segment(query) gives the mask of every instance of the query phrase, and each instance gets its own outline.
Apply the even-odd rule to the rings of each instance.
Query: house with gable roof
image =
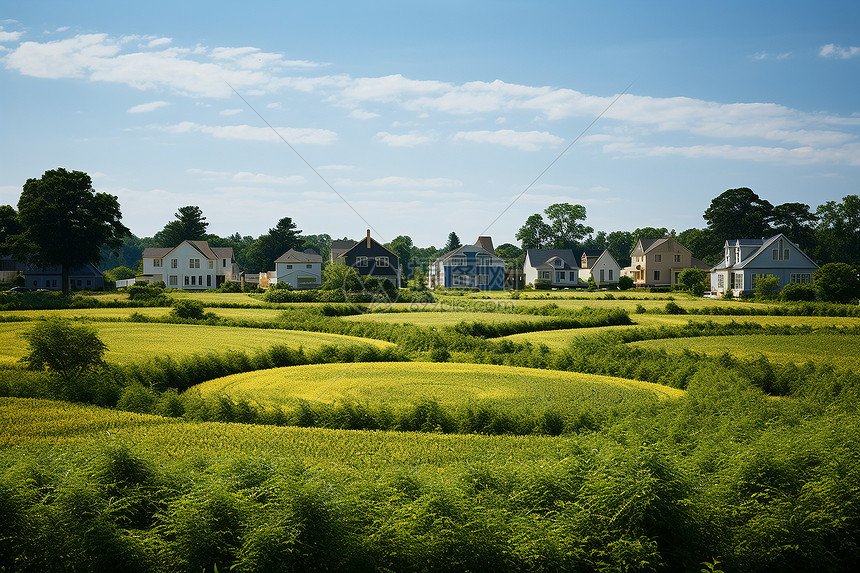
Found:
[[[581,259],[581,268],[579,272],[579,279],[586,282],[591,276],[598,287],[617,283],[620,276],[621,270],[620,266],[608,250],[605,250],[597,255],[589,255],[588,252],[583,252]]]
[[[188,290],[203,290],[220,286],[224,281],[238,281],[240,272],[231,247],[210,247],[207,241],[196,241],[186,240],[177,246],[170,248],[146,248],[142,255],[144,273],[136,278],[150,282],[163,281],[168,288],[176,288]]]
[[[693,256],[689,250],[672,237],[662,238],[639,238],[631,254],[631,265],[622,269],[622,274],[630,277],[636,287],[673,286],[678,283],[679,273],[688,268],[698,268],[704,270],[710,270],[710,266]]]
[[[523,268],[526,285],[534,285],[537,279],[548,280],[551,287],[556,288],[565,288],[581,286],[579,282],[579,273],[580,269],[576,257],[571,249],[528,249],[525,258]]]
[[[275,260],[275,272],[268,272],[268,281],[272,283],[283,282],[297,289],[317,288],[321,285],[322,261],[322,256],[310,248],[302,252],[290,249]]]
[[[819,268],[815,262],[786,237],[781,233],[766,239],[735,239],[727,240],[724,246],[724,258],[721,263],[711,269],[711,291],[721,295],[730,289],[735,297],[744,292],[753,292],[758,279],[769,275],[777,278],[781,287],[791,282],[812,284],[814,271]]]
[[[356,242],[349,248],[341,253],[333,260],[338,263],[342,263],[352,267],[362,276],[371,276],[391,281],[397,288],[401,288],[401,273],[399,257],[372,238],[368,228],[366,238]]]
[[[491,237],[486,236],[480,236],[474,245],[464,245],[446,253],[439,257],[430,264],[428,280],[429,288],[444,287],[454,287],[477,288],[481,290],[505,290],[505,262],[494,253]]]

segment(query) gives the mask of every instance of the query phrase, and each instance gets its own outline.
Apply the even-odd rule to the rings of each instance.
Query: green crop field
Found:
[[[860,336],[825,333],[811,333],[813,334],[778,335],[709,336],[692,338],[681,338],[639,341],[630,344],[641,347],[665,349],[670,352],[680,352],[686,349],[697,352],[711,354],[728,353],[738,357],[753,357],[762,355],[774,362],[802,364],[810,361],[835,364],[836,366],[860,370]]]
[[[107,346],[106,361],[118,363],[129,363],[167,355],[177,358],[190,355],[231,350],[250,352],[276,345],[301,346],[308,349],[328,344],[354,344],[365,343],[380,347],[392,346],[389,342],[332,334],[283,330],[175,324],[145,323],[106,323],[92,322],[99,336]],[[26,342],[22,335],[32,324],[27,322],[0,323],[0,360],[8,362],[16,361],[26,353]]]
[[[297,400],[332,402],[346,399],[355,401],[396,406],[407,405],[423,399],[433,399],[445,406],[455,406],[480,402],[489,402],[510,409],[517,407],[566,409],[571,404],[599,407],[637,404],[682,396],[682,391],[659,385],[602,376],[493,365],[420,363],[366,363],[313,365],[289,367],[238,374],[206,382],[191,390],[206,395],[228,395],[234,398],[245,398],[264,406],[288,404]]]
[[[362,321],[373,321],[400,324],[411,324],[419,326],[451,326],[464,321],[493,323],[506,322],[539,322],[547,318],[540,316],[499,312],[495,313],[479,312],[412,312],[410,313],[371,313],[345,317],[345,320]]]

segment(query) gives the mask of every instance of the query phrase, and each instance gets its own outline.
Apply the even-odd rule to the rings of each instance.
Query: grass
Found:
[[[503,312],[495,313],[469,312],[415,312],[413,313],[387,313],[365,314],[344,317],[345,320],[360,321],[371,321],[395,324],[411,324],[419,326],[432,326],[437,327],[454,325],[464,321],[492,323],[509,322],[539,322],[547,318],[540,316],[508,313]]]
[[[553,350],[565,349],[574,337],[597,335],[609,331],[642,327],[683,326],[690,322],[709,322],[724,324],[739,322],[779,326],[808,326],[814,329],[831,326],[844,327],[860,326],[860,319],[847,317],[830,317],[756,316],[693,315],[630,314],[635,324],[631,325],[608,326],[585,329],[565,329],[550,331],[521,333],[499,338],[519,343],[529,342],[533,344],[543,344]]]
[[[567,409],[573,404],[592,407],[627,406],[682,396],[682,391],[658,385],[603,376],[478,364],[426,363],[357,363],[297,366],[239,374],[202,383],[193,389],[204,395],[228,395],[235,398],[243,397],[264,406],[282,405],[301,400],[332,403],[343,399],[377,405],[384,404],[394,407],[404,406],[426,399],[431,399],[446,407],[459,406],[481,402],[494,404],[506,409],[525,408],[546,408]]]
[[[860,370],[860,337],[827,333],[814,333],[783,336],[775,335],[708,336],[693,338],[682,338],[640,341],[631,344],[638,347],[663,349],[674,354],[686,350],[708,354],[720,354],[726,352],[737,357],[748,358],[763,355],[774,362],[802,364],[807,362],[830,363],[840,367]]]
[[[171,324],[141,323],[105,323],[93,322],[99,336],[108,347],[105,359],[109,362],[127,364],[166,355],[176,358],[197,354],[233,350],[249,352],[277,345],[301,346],[310,350],[326,344],[367,343],[381,348],[393,345],[387,342],[343,335],[270,329]],[[15,362],[27,352],[26,342],[21,334],[30,326],[20,323],[0,323],[0,361]]]

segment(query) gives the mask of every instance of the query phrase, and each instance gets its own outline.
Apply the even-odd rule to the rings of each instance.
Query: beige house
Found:
[[[587,282],[591,276],[598,287],[617,283],[621,273],[621,267],[607,249],[596,256],[589,255],[585,251],[581,258],[581,267],[579,271],[579,280]]]
[[[687,268],[696,268],[710,271],[711,267],[693,256],[689,250],[671,237],[652,239],[640,238],[631,253],[631,266],[622,269],[622,275],[632,278],[636,287],[665,286],[673,286],[677,284],[680,273]]]
[[[240,281],[240,270],[233,257],[233,249],[229,247],[210,247],[207,241],[196,241],[186,240],[176,247],[168,248],[146,248],[142,254],[143,274],[136,279],[150,282],[163,281],[167,287],[189,290],[200,290],[219,287],[224,281]]]

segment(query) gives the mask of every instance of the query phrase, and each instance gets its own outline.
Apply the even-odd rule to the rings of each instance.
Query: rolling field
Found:
[[[432,399],[444,406],[460,406],[480,402],[498,405],[507,409],[522,408],[547,408],[567,409],[571,404],[599,407],[628,406],[682,396],[683,391],[663,386],[616,378],[574,373],[490,365],[417,362],[413,363],[364,363],[311,365],[281,368],[234,375],[206,382],[190,390],[206,395],[228,395],[235,399],[242,397],[264,406],[292,404],[297,400],[318,401],[330,403],[343,399],[397,407],[408,405],[423,399]]]
[[[419,326],[452,326],[463,321],[492,323],[509,322],[540,322],[548,317],[500,312],[498,313],[474,312],[414,312],[410,313],[370,313],[344,317],[344,320],[357,321],[371,321],[395,324],[411,324]]]
[[[277,345],[302,346],[307,349],[315,348],[327,344],[369,344],[379,347],[393,346],[389,342],[332,334],[271,329],[172,324],[142,323],[103,323],[92,323],[108,349],[104,358],[109,362],[125,364],[167,355],[177,358],[190,355],[231,350],[249,352]],[[0,323],[0,361],[15,362],[26,353],[26,341],[20,334],[30,327],[28,322]]]
[[[631,345],[647,348],[664,349],[669,352],[680,352],[686,349],[696,352],[708,354],[718,354],[726,352],[734,356],[748,358],[763,355],[773,362],[802,364],[808,362],[830,363],[839,367],[860,370],[860,337],[848,335],[813,333],[781,336],[776,335],[706,336],[702,337],[653,340],[635,342]]]
[[[631,318],[636,324],[578,329],[565,329],[549,331],[520,333],[499,338],[499,340],[507,339],[517,343],[530,342],[534,344],[543,344],[553,350],[565,348],[575,336],[592,336],[621,329],[683,326],[690,322],[712,322],[720,324],[728,324],[732,322],[779,326],[808,326],[814,329],[833,326],[838,327],[853,327],[860,326],[860,318],[844,317],[829,317],[755,316],[691,315],[645,314],[631,314]]]

